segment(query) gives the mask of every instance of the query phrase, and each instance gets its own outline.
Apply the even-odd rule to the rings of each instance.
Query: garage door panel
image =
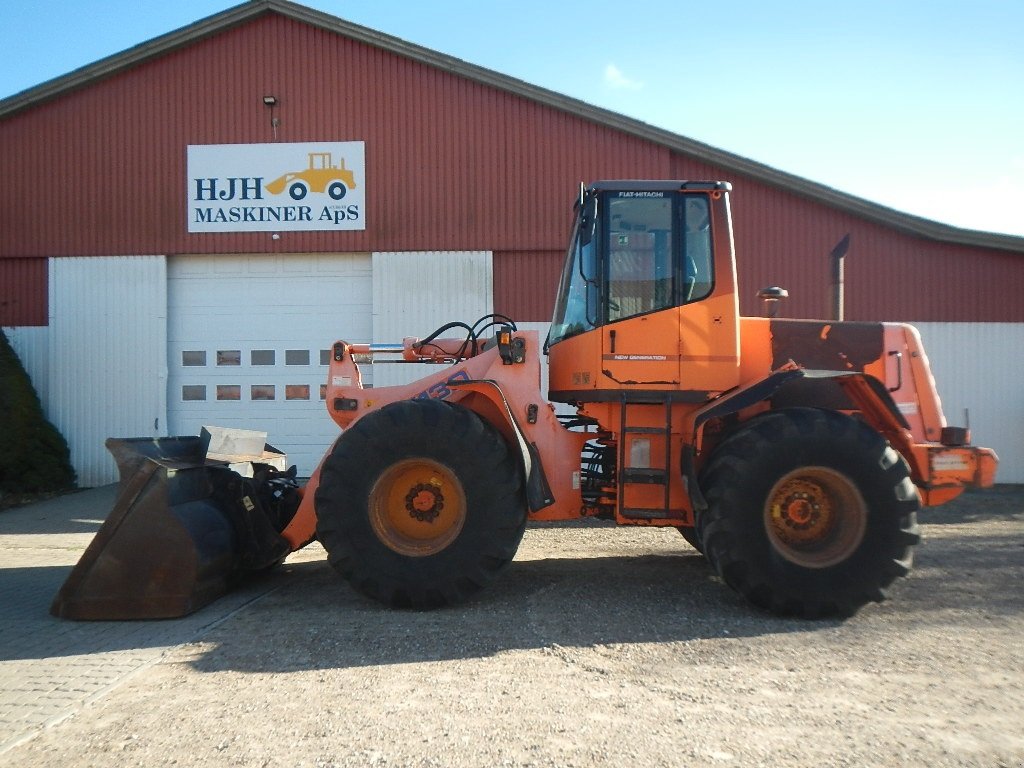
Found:
[[[311,349],[326,348],[339,337],[352,341],[365,341],[369,339],[371,324],[368,318],[353,317],[347,318],[342,314],[369,315],[369,305],[353,304],[342,307],[335,313],[285,312],[269,308],[262,309],[266,314],[257,318],[240,317],[238,313],[222,312],[204,312],[199,308],[184,309],[192,316],[181,322],[175,330],[181,340],[204,341],[209,346],[210,324],[215,325],[221,338],[232,341],[232,347],[285,349],[299,346]],[[281,337],[289,337],[300,340],[292,343]],[[308,337],[317,328],[317,338]]]
[[[327,307],[360,304],[369,306],[371,302],[364,292],[365,286],[370,280],[370,275],[353,275],[321,277],[317,279],[310,285],[307,295],[303,297],[304,303],[313,305],[317,307]]]
[[[320,285],[322,280],[304,276],[290,278],[279,275],[272,280],[256,279],[240,285],[225,285],[213,287],[208,283],[223,280],[230,283],[231,279],[221,276],[202,281],[186,281],[190,285],[188,308],[201,308],[223,314],[240,313],[240,317],[255,321],[267,308],[298,313],[300,309],[312,306],[318,309],[357,304],[366,305],[370,303],[363,290],[367,278],[343,277],[333,276],[334,285]]]

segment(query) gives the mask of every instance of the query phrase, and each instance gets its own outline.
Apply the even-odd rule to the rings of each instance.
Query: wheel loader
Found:
[[[850,616],[908,573],[919,537],[916,515],[921,506],[943,504],[969,488],[993,485],[998,458],[992,450],[971,445],[968,430],[947,425],[918,332],[906,324],[740,317],[728,182],[608,181],[582,187],[547,339],[493,314],[474,324],[451,322],[427,336],[389,344],[333,343],[326,389],[326,410],[343,431],[305,484],[256,458],[244,474],[204,453],[197,437],[108,440],[121,469],[121,490],[114,509],[53,603],[54,614],[79,620],[174,617],[196,610],[250,574],[271,568],[290,552],[318,539],[332,565],[357,591],[389,605],[420,609],[461,603],[492,582],[513,559],[528,521],[611,520],[621,525],[673,527],[708,560],[723,582],[760,609],[799,617]],[[363,388],[360,366],[376,358],[422,364],[423,377],[410,385]],[[548,397],[542,395],[541,358],[548,355]]]

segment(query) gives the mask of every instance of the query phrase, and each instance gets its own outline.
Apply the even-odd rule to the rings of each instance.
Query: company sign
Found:
[[[365,153],[363,141],[272,144],[189,145],[187,149],[187,170],[188,232],[207,232],[347,230],[365,230]]]

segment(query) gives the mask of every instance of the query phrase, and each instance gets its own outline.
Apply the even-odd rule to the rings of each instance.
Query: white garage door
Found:
[[[171,435],[197,435],[204,424],[267,431],[269,443],[286,452],[303,477],[309,475],[340,431],[326,412],[322,389],[326,380],[328,349],[336,339],[367,343],[371,340],[372,308],[371,260],[369,254],[180,256],[168,260],[168,416]],[[371,384],[367,370],[363,383]]]

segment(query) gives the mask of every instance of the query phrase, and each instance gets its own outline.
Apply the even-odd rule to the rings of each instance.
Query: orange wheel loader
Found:
[[[547,340],[498,315],[444,326],[425,338],[387,345],[334,342],[327,384],[327,410],[343,431],[304,487],[258,463],[250,479],[198,454],[190,438],[113,442],[123,475],[117,506],[55,600],[53,613],[72,618],[134,618],[182,615],[208,602],[250,572],[265,569],[317,538],[335,569],[357,590],[391,606],[422,608],[460,603],[485,586],[513,559],[527,522],[598,518],[626,525],[674,527],[705,556],[724,582],[762,610],[805,617],[849,616],[908,573],[919,534],[915,516],[921,506],[949,502],[966,488],[992,486],[998,459],[992,450],[971,446],[967,429],[947,426],[919,335],[910,325],[739,316],[728,182],[606,181],[582,188]],[[424,365],[423,378],[407,386],[363,388],[359,362],[370,356],[395,356]],[[541,354],[549,358],[549,400],[541,392]]]

